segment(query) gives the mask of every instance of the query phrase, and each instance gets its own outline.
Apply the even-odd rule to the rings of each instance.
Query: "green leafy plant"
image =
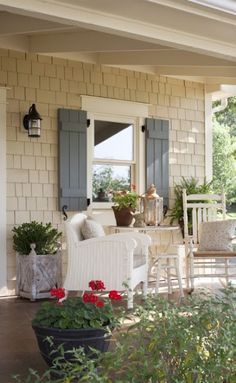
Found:
[[[138,204],[139,196],[135,191],[122,191],[120,192],[116,192],[113,197],[113,201],[115,205],[114,206],[118,209],[116,210],[120,210],[123,208],[131,208],[129,209],[134,210],[136,209]]]
[[[41,255],[50,254],[54,254],[58,250],[59,240],[62,234],[58,230],[53,227],[51,223],[45,224],[34,221],[28,223],[23,223],[22,225],[13,228],[13,248],[20,254],[24,255],[28,255],[31,250],[30,246],[33,242],[36,246],[35,250],[37,254]]]
[[[229,285],[217,295],[204,294],[200,296],[188,297],[178,305],[173,301],[168,301],[158,297],[150,296],[144,306],[138,306],[134,312],[133,320],[134,324],[125,329],[116,336],[115,348],[103,354],[98,354],[96,361],[86,358],[81,349],[75,351],[73,364],[66,362],[63,355],[55,361],[51,371],[55,373],[60,365],[61,370],[65,371],[66,378],[55,380],[59,383],[95,382],[106,383],[114,382],[131,383],[141,383],[145,382],[156,383],[236,383],[236,289]],[[51,382],[48,372],[42,375],[31,372],[27,380],[21,380],[19,376],[16,382],[47,383]]]
[[[43,302],[41,307],[36,314],[32,322],[32,325],[43,327],[62,329],[98,328],[102,328],[106,327],[109,329],[113,329],[119,325],[118,312],[114,312],[112,301],[118,301],[122,299],[121,295],[116,290],[110,291],[108,298],[103,298],[93,292],[87,293],[85,292],[82,297],[70,297],[65,300],[65,290],[62,288],[56,288],[51,290],[51,295],[56,297],[60,300],[57,302]],[[93,291],[101,291],[105,289],[104,282],[96,280],[98,281],[90,281],[89,286]]]
[[[199,182],[196,178],[192,177],[188,179],[182,177],[180,182],[179,184],[175,184],[174,188],[175,200],[174,205],[169,215],[171,218],[170,223],[172,224],[176,219],[180,225],[182,220],[183,222],[183,196],[182,198],[183,189],[187,189],[186,190],[187,195],[192,194],[205,194],[210,192],[211,191],[212,181],[207,183],[205,179],[202,184],[199,184]]]

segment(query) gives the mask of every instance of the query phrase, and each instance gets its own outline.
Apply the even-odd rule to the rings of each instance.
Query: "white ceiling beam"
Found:
[[[160,75],[169,76],[167,75],[174,76],[193,76],[214,77],[221,77],[230,78],[235,77],[236,79],[236,64],[235,66],[227,67],[226,66],[222,67],[215,67],[209,66],[211,67],[197,66],[175,66],[177,67],[171,66],[166,66],[161,67],[161,66],[156,68],[156,74]]]
[[[40,20],[36,18],[18,15],[11,14],[7,12],[0,12],[0,35],[5,36],[20,34],[25,34],[39,32],[46,32],[58,30],[61,30],[65,28],[62,24],[49,21]]]
[[[201,5],[207,7],[215,9],[228,13],[236,15],[236,4],[234,0],[223,0],[225,1],[219,0],[188,0],[190,1]]]
[[[129,51],[159,49],[172,49],[161,45],[153,44],[131,39],[100,32],[90,31],[85,31],[62,33],[34,35],[30,37],[30,48],[31,52],[45,53],[50,52],[76,52],[80,51],[87,52],[105,52],[109,51],[113,52],[120,51]]]
[[[219,21],[230,24],[235,25],[235,18],[230,15],[226,15],[222,12],[220,13],[211,9],[205,8],[207,7],[194,6],[194,4],[191,4],[191,0],[188,0],[188,2],[183,2],[177,3],[176,0],[143,0],[149,3],[153,3],[171,8],[178,9],[178,10],[186,12],[207,18]],[[222,1],[224,0],[219,0]]]
[[[0,0],[0,5],[5,8],[3,9],[20,12],[47,20],[57,21],[65,23],[68,25],[75,25],[84,27],[90,29],[102,31],[124,36],[152,43],[156,43],[207,54],[219,57],[230,58],[236,58],[236,44],[208,37],[207,35],[203,35],[191,33],[178,29],[171,28],[171,22],[169,27],[149,23],[132,18],[128,18],[121,15],[102,12],[96,9],[82,7],[75,5],[47,0],[11,0],[10,5],[8,0]]]
[[[215,84],[219,84],[236,85],[236,77],[225,77],[221,76],[223,77],[206,77],[204,80],[205,84],[210,85]]]
[[[208,66],[229,66],[236,65],[236,59],[233,61],[223,60],[208,56],[186,51],[180,50],[175,50],[167,49],[169,50],[152,51],[140,52],[121,52],[113,54],[114,53],[102,53],[98,54],[98,61],[100,64],[113,65],[147,65],[170,66],[183,66],[181,65],[189,66],[187,65],[195,66],[199,65]]]
[[[48,52],[50,53],[45,53],[45,55],[50,56],[57,57],[69,60],[73,60],[83,62],[94,64],[97,64],[97,55],[96,53],[72,52],[69,53],[67,52],[54,53]]]

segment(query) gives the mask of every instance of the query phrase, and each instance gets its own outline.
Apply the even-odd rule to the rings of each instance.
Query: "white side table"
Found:
[[[179,255],[171,250],[171,246],[175,242],[173,241],[174,233],[178,230],[180,230],[180,227],[176,225],[158,225],[160,226],[155,226],[135,227],[131,226],[125,227],[113,226],[109,226],[110,231],[111,233],[132,232],[139,232],[147,234],[164,233],[169,233],[169,238],[166,245],[165,244],[164,249],[161,253],[157,251],[153,251],[151,247],[149,253],[149,267],[148,274],[149,278],[156,278],[156,292],[160,291],[159,290],[159,285],[161,273],[163,269],[166,273],[166,277],[168,285],[168,292],[171,293],[172,292],[171,281],[171,275],[170,270],[174,269],[179,283],[180,295],[183,296],[182,279],[180,268]],[[152,245],[155,245],[155,240],[152,236]]]

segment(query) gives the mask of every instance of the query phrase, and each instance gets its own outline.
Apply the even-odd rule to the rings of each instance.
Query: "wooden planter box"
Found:
[[[46,298],[50,297],[50,292],[51,288],[57,287],[61,287],[61,253],[59,252],[52,255],[31,255],[23,255],[17,254],[16,263],[17,270],[16,285],[16,295],[23,297],[28,298],[33,301],[37,299]]]

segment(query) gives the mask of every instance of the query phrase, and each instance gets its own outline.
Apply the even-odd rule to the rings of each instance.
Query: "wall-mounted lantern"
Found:
[[[163,198],[159,196],[156,192],[155,184],[151,184],[153,185],[150,185],[147,191],[144,195],[141,196],[141,210],[143,211],[145,224],[148,226],[158,226],[161,222],[163,219]]]
[[[42,119],[39,113],[37,112],[35,104],[31,104],[33,105],[29,108],[29,113],[24,116],[23,120],[23,124],[25,129],[28,130],[28,136],[31,137],[40,137],[41,133],[41,121]]]

